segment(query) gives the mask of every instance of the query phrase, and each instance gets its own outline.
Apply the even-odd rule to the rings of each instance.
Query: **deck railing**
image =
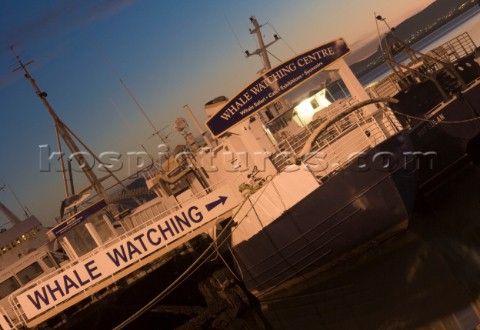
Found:
[[[471,38],[469,34],[466,32],[446,42],[438,47],[434,49],[429,52],[430,55],[439,59],[445,62],[452,63],[460,59],[470,55],[475,52],[476,48],[477,48],[474,42]]]
[[[453,63],[472,54],[476,51],[477,47],[467,31],[435,48],[426,54],[430,56],[446,63]],[[391,73],[390,75],[381,80],[374,86],[369,88],[369,91],[372,97],[392,97],[402,90],[401,86],[402,84],[401,77]],[[431,58],[425,57],[423,60],[423,64],[414,70],[424,71],[426,72],[439,69],[438,65],[433,62]]]
[[[322,153],[323,162],[327,162],[335,167],[342,167],[349,163],[353,153],[375,146],[387,138],[386,128],[389,132],[396,132],[400,126],[392,122],[386,108],[384,108],[376,113],[366,116],[362,109],[356,110],[330,126],[326,130],[314,143],[312,147],[310,158],[317,157]],[[297,134],[289,137],[277,145],[278,151],[271,158],[278,171],[283,171],[290,163],[291,157],[298,154],[315,128],[325,121],[325,118],[319,118],[306,127]],[[327,175],[333,168],[322,171],[321,177]],[[339,111],[345,110],[347,106]],[[308,162],[308,158],[303,159]],[[330,117],[336,114],[332,113]]]
[[[160,202],[154,204],[135,214],[138,218],[133,228],[117,236],[111,240],[77,259],[72,261],[57,269],[29,283],[21,288],[13,294],[9,296],[9,303],[13,308],[18,320],[21,320],[25,325],[27,322],[27,318],[18,304],[15,297],[37,286],[40,286],[59,274],[64,272],[82,262],[93,257],[112,246],[120,242],[125,240],[132,235],[136,233],[167,216],[173,213],[182,207],[180,203],[167,210],[160,211]],[[201,191],[194,195],[183,203],[188,203],[197,200],[206,195],[209,191],[214,190],[218,187],[225,184],[225,182],[221,182],[211,187]],[[166,249],[164,255],[158,259],[169,259],[174,251],[170,251],[166,248],[175,241],[173,241],[158,250]],[[88,286],[81,292],[77,293],[74,297],[81,295],[88,295]],[[109,277],[104,279],[100,283],[110,278],[117,278],[116,272]],[[67,303],[73,297],[59,304],[60,305]],[[120,278],[115,279],[119,280]]]
[[[13,322],[6,312],[4,308],[0,306],[0,329],[3,330],[9,330],[18,329],[14,324]]]

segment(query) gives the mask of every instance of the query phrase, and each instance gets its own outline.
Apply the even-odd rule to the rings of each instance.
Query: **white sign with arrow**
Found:
[[[112,245],[99,248],[95,254],[79,261],[76,265],[41,282],[27,291],[18,295],[18,301],[26,315],[30,319],[83,292],[89,287],[124,269],[133,263],[173,243],[186,235],[196,231],[195,235],[198,235],[214,224],[213,220],[240,204],[232,187],[225,185],[215,190],[209,194],[199,199],[183,205],[181,209],[159,219],[143,229],[132,233],[122,240]]]

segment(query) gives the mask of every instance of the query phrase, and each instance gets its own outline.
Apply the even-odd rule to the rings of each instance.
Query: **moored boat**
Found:
[[[400,101],[393,106],[396,116],[411,132],[412,141],[419,157],[419,176],[420,186],[425,188],[432,185],[438,179],[452,171],[466,160],[471,160],[478,164],[480,160],[480,50],[466,32],[448,41],[424,54],[414,50],[396,37],[391,30],[385,38],[385,58],[392,70],[391,74],[383,79],[370,89],[373,96],[394,97]],[[404,53],[408,61],[401,61],[397,53]]]
[[[61,216],[58,220],[58,224],[47,232],[35,218],[29,218],[22,222],[1,205],[14,226],[8,232],[2,232],[2,239],[21,235],[2,247],[9,255],[16,254],[18,247],[29,248],[25,256],[19,259],[7,259],[10,265],[0,273],[1,304],[0,313],[0,326],[2,330],[26,328],[84,328],[89,325],[102,328],[120,326],[128,315],[137,313],[140,307],[159,297],[163,298],[201,266],[204,272],[196,276],[198,287],[190,293],[200,305],[206,300],[207,306],[187,306],[182,309],[189,318],[181,318],[177,325],[196,326],[218,322],[234,322],[238,313],[242,313],[249,302],[238,285],[222,267],[222,262],[208,259],[215,253],[211,239],[206,233],[209,229],[230,216],[232,209],[238,205],[238,200],[227,185],[214,190],[204,189],[170,206],[165,198],[159,197],[127,210],[117,203],[128,196],[136,200],[135,194],[124,192],[117,196],[110,196],[102,184],[105,178],[99,179],[85,160],[75,140],[90,151],[57,115],[47,100],[47,94],[41,91],[24,64],[17,55],[17,61],[54,121],[58,139],[62,138],[80,164],[91,185],[86,190],[93,189],[97,194],[90,199],[82,193],[76,195],[74,189],[65,184],[67,198],[62,204]],[[113,318],[101,318],[102,313],[107,307],[123,309],[124,313]],[[132,294],[125,298],[125,293],[131,290],[149,291],[131,300]],[[35,242],[40,244],[29,246],[29,240],[33,235],[38,238]],[[125,188],[124,184],[115,177],[118,183]],[[219,283],[212,281],[213,275]],[[100,302],[108,302],[108,307]]]
[[[416,184],[415,154],[409,135],[387,105],[396,101],[389,99],[371,100],[342,58],[350,52],[347,43],[341,38],[322,44],[271,69],[257,20],[252,16],[253,30],[263,48],[253,53],[262,55],[265,66],[261,76],[230,100],[221,96],[206,104],[208,135],[201,129],[205,141],[199,146],[188,132],[183,121],[179,121],[178,130],[185,136],[186,146],[145,173],[146,184],[159,197],[125,213],[112,214],[114,207],[94,176],[90,173],[91,182],[101,199],[61,222],[49,232],[52,249],[63,249],[68,259],[53,266],[52,270],[10,293],[3,315],[8,328],[71,325],[86,311],[94,311],[99,301],[107,301],[118,292],[127,292],[151,273],[159,275],[176,257],[194,253],[193,242],[200,240],[202,252],[172,283],[162,283],[161,292],[131,317],[152,306],[189,274],[188,270],[204,264],[205,257],[218,256],[251,293],[261,300],[311,274],[325,269],[405,229],[414,204]],[[218,283],[218,296],[226,295],[226,301],[233,301],[226,292],[233,280],[226,275],[222,281],[212,276]],[[66,134],[70,132],[56,115],[51,115]],[[45,101],[46,94],[39,91],[38,95]],[[235,303],[230,307],[236,311],[239,305]]]
[[[184,166],[213,186],[229,183],[243,199],[229,222],[222,223],[220,227],[219,244],[228,244],[233,263],[247,288],[261,300],[310,273],[325,269],[347,256],[362,250],[405,229],[414,204],[416,185],[416,167],[412,165],[414,158],[410,135],[395,118],[384,102],[393,100],[371,100],[342,58],[350,51],[343,39],[337,39],[294,57],[273,68],[269,67],[266,46],[250,54],[260,54],[265,66],[260,77],[251,83],[234,98],[218,97],[204,105],[208,118],[206,125],[213,139],[200,128],[206,139],[204,147],[188,151],[190,166]],[[168,195],[169,178],[179,171],[147,176],[147,185],[162,195]],[[257,35],[260,45],[265,45],[256,18],[252,17],[252,33]],[[195,191],[195,184],[201,183],[192,175],[182,182],[189,187],[181,192]]]

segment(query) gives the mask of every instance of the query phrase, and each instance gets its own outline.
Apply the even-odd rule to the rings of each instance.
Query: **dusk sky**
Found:
[[[263,30],[267,41],[277,32],[283,38],[269,49],[278,59],[285,60],[299,53],[341,36],[354,48],[376,36],[374,12],[382,14],[392,26],[429,4],[434,0],[397,1],[385,0],[348,1],[344,0],[209,0],[203,1],[109,0],[1,0],[0,39],[0,187],[7,182],[25,206],[46,225],[53,225],[63,198],[63,187],[61,173],[40,171],[40,145],[49,145],[56,151],[56,142],[53,122],[23,74],[12,71],[16,66],[9,46],[13,43],[24,61],[36,61],[28,67],[41,89],[47,92],[49,101],[65,123],[97,153],[105,151],[142,151],[141,144],[154,156],[157,151],[158,138],[149,136],[154,132],[120,84],[119,78],[123,79],[157,128],[167,127],[173,146],[181,140],[173,128],[175,117],[186,117],[182,107],[188,103],[200,121],[204,122],[203,104],[220,95],[231,97],[256,77],[256,73],[262,66],[259,58],[245,58],[244,50],[256,50],[256,40],[247,32],[250,27],[249,17],[254,14],[261,23],[269,23]],[[9,189],[0,192],[0,200],[21,217],[22,212]],[[78,173],[75,177],[80,190],[84,181]],[[0,215],[0,225],[6,221]],[[196,133],[192,123],[191,130]]]

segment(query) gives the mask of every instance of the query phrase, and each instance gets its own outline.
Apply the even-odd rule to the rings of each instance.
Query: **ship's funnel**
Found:
[[[0,201],[0,212],[4,214],[8,221],[13,225],[15,225],[21,222],[21,220],[11,211],[3,204]]]

